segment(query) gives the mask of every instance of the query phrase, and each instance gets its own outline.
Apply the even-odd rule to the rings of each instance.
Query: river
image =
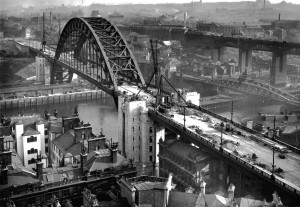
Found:
[[[72,115],[77,104],[80,119],[84,121],[84,123],[90,123],[93,129],[93,133],[98,135],[103,127],[103,131],[107,138],[112,138],[114,142],[118,140],[118,116],[116,108],[114,101],[112,97],[104,97],[101,99],[95,100],[81,101],[77,101],[61,103],[50,104],[28,107],[24,108],[20,108],[20,112],[25,115],[34,113],[43,114],[46,109],[52,116],[55,109],[58,111],[58,116],[72,116]],[[11,108],[4,111],[0,111],[2,113],[6,116],[18,115],[19,109],[15,108]]]

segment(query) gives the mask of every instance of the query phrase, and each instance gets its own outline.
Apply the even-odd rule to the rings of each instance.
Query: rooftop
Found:
[[[99,170],[103,170],[108,168],[110,167],[114,167],[122,165],[126,165],[129,164],[129,161],[118,153],[117,156],[117,162],[115,163],[112,162],[111,157],[111,153],[110,149],[101,149],[99,150],[90,152],[88,155],[88,167],[90,172]]]
[[[155,189],[164,189],[165,186],[168,179],[164,178],[150,176],[146,176],[145,175],[137,177],[126,179],[125,178],[125,182],[130,186],[140,191]]]
[[[27,129],[25,129],[24,133],[21,135],[25,136],[29,136],[36,135],[40,134],[40,132],[30,127],[27,127]]]

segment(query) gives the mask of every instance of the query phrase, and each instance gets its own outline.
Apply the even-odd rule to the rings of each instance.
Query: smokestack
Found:
[[[50,27],[52,27],[52,13],[50,11],[50,21],[49,19],[50,23]]]
[[[187,12],[185,12],[184,15],[184,28],[186,28],[187,14]]]
[[[278,21],[282,20],[281,19],[281,14],[279,13]]]

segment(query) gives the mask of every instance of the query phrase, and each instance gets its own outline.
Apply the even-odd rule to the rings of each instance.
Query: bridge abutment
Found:
[[[286,84],[286,71],[287,59],[287,55],[282,53],[274,52],[273,51],[272,60],[272,64],[270,72],[270,84],[273,86],[285,86]]]

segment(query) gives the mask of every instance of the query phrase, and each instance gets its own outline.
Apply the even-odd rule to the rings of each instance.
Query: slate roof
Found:
[[[46,183],[53,182],[57,182],[61,181],[65,178],[69,179],[73,179],[78,177],[83,176],[83,175],[80,168],[66,167],[61,167],[57,168],[44,168],[43,171],[43,182]]]
[[[113,164],[110,155],[110,149],[101,149],[99,150],[90,152],[88,155],[88,162],[87,166],[90,172],[98,170],[103,170],[110,167],[114,167],[122,165],[125,165],[129,163],[129,161],[125,158],[119,154],[117,156],[117,162]]]
[[[23,132],[22,136],[31,136],[40,134],[40,132],[30,127],[26,128],[28,129],[25,129],[24,134]]]

